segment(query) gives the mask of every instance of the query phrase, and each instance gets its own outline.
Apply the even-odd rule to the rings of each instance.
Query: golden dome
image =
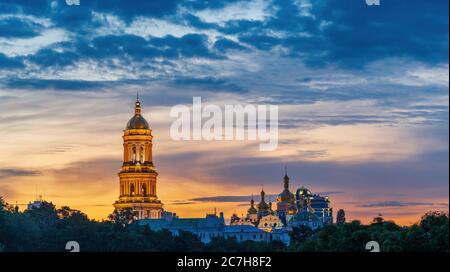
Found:
[[[261,195],[261,200],[259,204],[257,205],[258,209],[259,210],[264,211],[269,210],[269,206],[265,201],[265,193],[263,189],[262,188]]]
[[[295,203],[295,197],[293,193],[292,193],[288,190],[283,190],[283,192],[282,192],[278,195],[277,200],[278,202],[282,202]]]
[[[285,170],[286,172],[284,178],[284,190],[279,194],[277,198],[277,202],[281,202],[290,203],[292,204],[295,203],[295,195],[289,191],[289,178],[287,174],[287,169]]]
[[[254,208],[254,204],[253,195],[252,196],[251,203],[250,201],[251,206],[248,210],[248,214],[257,214],[257,211],[255,207]]]
[[[127,124],[126,129],[149,129],[149,125],[147,121],[140,115],[136,115],[132,117]]]
[[[149,129],[149,124],[141,114],[141,105],[139,100],[138,98],[135,104],[135,115],[129,120],[127,124],[126,129]]]
[[[313,195],[310,190],[302,186],[302,187],[297,190],[296,192],[296,196],[297,200],[299,200],[305,198],[311,198]]]
[[[248,209],[248,214],[256,214],[257,212],[256,208],[254,208],[253,206]]]

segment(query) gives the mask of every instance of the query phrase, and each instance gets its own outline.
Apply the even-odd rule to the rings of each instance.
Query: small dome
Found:
[[[248,214],[257,214],[257,212],[256,208],[254,208],[253,206],[248,209]]]
[[[279,194],[277,198],[278,203],[279,202],[283,202],[294,203],[295,201],[295,197],[293,193],[292,194],[289,190],[285,190]]]
[[[258,209],[261,210],[269,210],[269,206],[265,201],[261,201],[258,205]]]
[[[296,193],[296,199],[299,200],[306,198],[309,198],[313,196],[313,195],[310,190],[309,190],[306,188],[302,186],[302,187],[297,190]]]
[[[129,120],[127,124],[126,129],[149,129],[149,124],[141,114],[141,104],[139,100],[139,98],[138,97],[135,103],[135,115]]]
[[[127,124],[126,129],[149,129],[149,125],[148,123],[143,116],[139,115],[136,115],[132,117]]]

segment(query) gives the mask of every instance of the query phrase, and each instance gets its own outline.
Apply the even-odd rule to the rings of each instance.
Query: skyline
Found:
[[[384,1],[378,7],[367,7],[364,0],[348,3],[326,1],[214,1],[210,2],[168,1],[161,3],[137,2],[133,5],[117,1],[105,3],[81,0],[80,6],[66,6],[63,1],[4,2],[0,6],[0,180],[0,195],[12,204],[32,201],[37,193],[59,206],[66,205],[83,211],[93,218],[105,218],[113,209],[112,203],[118,198],[117,183],[122,154],[122,131],[133,112],[133,104],[137,90],[143,105],[143,114],[153,130],[155,166],[159,170],[158,195],[166,209],[184,217],[201,217],[215,208],[224,211],[228,219],[235,210],[240,215],[246,210],[253,192],[256,202],[262,183],[268,196],[281,193],[284,165],[288,167],[292,191],[301,186],[307,187],[314,193],[328,193],[334,210],[344,208],[348,219],[360,219],[366,223],[379,213],[401,224],[413,224],[428,210],[448,210],[449,150],[448,105],[448,2]],[[193,96],[201,96],[205,104],[273,104],[279,107],[279,146],[274,152],[260,152],[255,141],[174,141],[170,139],[170,107],[179,104],[191,105]]]

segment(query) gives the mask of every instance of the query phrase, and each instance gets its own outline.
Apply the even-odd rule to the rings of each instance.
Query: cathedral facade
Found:
[[[141,103],[138,98],[135,103],[135,111],[134,115],[128,122],[124,131],[123,140],[123,163],[119,175],[119,198],[114,204],[115,209],[119,211],[130,208],[138,219],[158,219],[162,217],[163,213],[163,205],[157,196],[157,179],[158,173],[153,163],[152,148],[152,142],[153,138],[151,130],[148,123],[141,113]]]

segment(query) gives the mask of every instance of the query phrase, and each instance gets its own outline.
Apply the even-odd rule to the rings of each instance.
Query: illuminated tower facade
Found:
[[[120,184],[119,187],[119,200],[114,203],[114,207],[119,211],[130,207],[138,219],[156,219],[161,218],[163,211],[163,205],[157,196],[157,178],[158,174],[157,170],[154,166],[152,156],[152,131],[147,122],[141,114],[141,104],[138,97],[135,103],[135,114],[128,122],[122,138],[124,142],[123,164],[119,173]]]

